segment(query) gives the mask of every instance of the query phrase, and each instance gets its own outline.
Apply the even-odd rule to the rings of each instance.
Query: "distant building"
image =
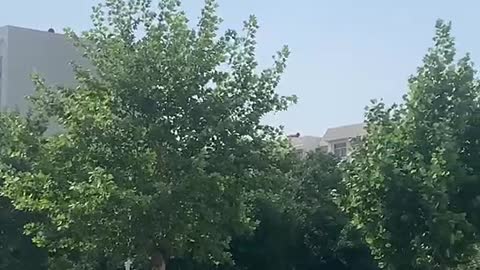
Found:
[[[328,129],[322,139],[328,144],[328,152],[332,153],[339,157],[345,157],[351,152],[352,148],[352,140],[362,137],[366,134],[365,129],[365,124],[361,123],[362,124],[356,124],[331,128]]]
[[[291,142],[292,146],[300,152],[308,152],[313,151],[319,148],[326,152],[328,151],[328,145],[327,143],[323,141],[321,137],[309,136],[301,136],[295,137],[289,136],[290,144]]]
[[[23,113],[27,108],[27,103],[25,97],[34,93],[34,86],[31,79],[32,73],[37,73],[43,77],[49,85],[54,85],[71,86],[75,85],[75,81],[71,65],[72,60],[82,65],[86,62],[81,55],[67,39],[64,35],[55,33],[53,29],[42,31],[10,26],[0,27],[0,110],[13,109],[18,109]]]
[[[295,137],[289,136],[289,139],[293,147],[300,152],[309,152],[318,149],[325,152],[331,153],[342,158],[347,156],[352,151],[352,140],[359,138],[366,134],[365,129],[365,125],[363,124],[356,124],[331,128],[327,129],[327,130],[323,137],[307,136],[301,136],[299,135]]]

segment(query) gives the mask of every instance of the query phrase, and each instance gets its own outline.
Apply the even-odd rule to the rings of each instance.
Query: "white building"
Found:
[[[365,129],[365,124],[361,123],[362,124],[356,124],[331,128],[328,129],[322,139],[328,144],[328,152],[332,153],[340,157],[345,157],[352,149],[352,140],[363,136],[366,134]]]
[[[289,137],[293,147],[302,152],[309,152],[317,149],[334,154],[335,155],[342,158],[347,156],[352,151],[352,140],[361,137],[366,134],[365,129],[365,125],[363,124],[356,124],[331,128],[327,129],[327,130],[323,137],[307,136],[294,135]]]
[[[53,33],[53,31],[40,31],[11,26],[0,27],[0,109],[4,110],[9,109],[18,109],[23,113],[27,108],[27,102],[24,97],[31,95],[34,91],[34,86],[32,82],[31,75],[36,73],[43,77],[49,85],[54,85],[71,86],[76,84],[70,63],[73,61],[80,64],[85,63],[81,55],[67,39],[64,35]]]

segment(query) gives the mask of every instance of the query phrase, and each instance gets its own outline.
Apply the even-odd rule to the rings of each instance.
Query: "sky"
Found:
[[[288,45],[292,53],[278,92],[283,95],[297,94],[299,102],[287,111],[266,118],[269,124],[285,126],[285,132],[306,135],[322,136],[326,128],[362,122],[365,108],[372,99],[383,99],[386,103],[401,102],[401,97],[407,92],[407,80],[421,62],[423,56],[432,43],[435,21],[439,18],[453,22],[453,33],[456,38],[459,54],[470,52],[474,61],[480,64],[480,37],[478,33],[480,0],[408,0],[396,1],[374,0],[297,0],[293,1],[279,0],[219,0],[219,15],[224,18],[223,28],[240,29],[242,23],[251,13],[258,17],[261,29],[258,34],[258,57],[260,64],[266,66],[271,63],[271,56],[284,45]],[[0,0],[0,25],[12,25],[43,30],[53,27],[58,32],[66,26],[78,31],[89,29],[91,8],[98,0]],[[183,0],[183,5],[193,22],[198,18],[203,0]]]

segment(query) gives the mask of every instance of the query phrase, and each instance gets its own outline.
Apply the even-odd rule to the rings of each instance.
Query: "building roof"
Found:
[[[365,135],[365,125],[366,124],[362,123],[360,124],[356,124],[337,127],[333,128],[329,128],[326,132],[323,138],[323,140],[328,141],[333,141],[337,140],[354,138],[360,136]]]
[[[320,137],[310,136],[303,136],[299,137],[291,137],[289,138],[291,143],[294,148],[303,150],[307,152],[316,150],[318,148],[322,146],[327,146],[326,142]]]
[[[60,33],[56,33],[48,32],[48,30],[52,29],[53,31],[53,28],[43,30],[27,28],[26,27],[22,27],[10,25],[2,25],[1,27],[0,25],[0,29],[7,29],[13,31],[19,31],[34,32],[41,33],[56,34],[63,35]]]

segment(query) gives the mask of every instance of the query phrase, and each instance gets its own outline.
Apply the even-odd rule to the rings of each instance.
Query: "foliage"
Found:
[[[425,56],[423,64],[409,82],[410,90],[403,105],[389,107],[376,102],[366,111],[367,135],[350,158],[342,165],[344,181],[335,158],[320,152],[311,153],[303,160],[292,159],[290,149],[280,130],[260,123],[264,115],[286,109],[295,97],[279,97],[275,92],[289,53],[286,47],[275,56],[272,68],[259,71],[255,56],[257,21],[253,16],[245,24],[243,35],[230,29],[223,35],[218,34],[220,19],[216,14],[216,1],[207,0],[197,27],[191,28],[178,0],[106,0],[92,12],[93,28],[79,36],[70,32],[71,37],[93,66],[92,70],[75,66],[78,87],[53,89],[36,77],[37,95],[32,98],[34,113],[26,118],[5,114],[0,115],[0,178],[3,192],[0,201],[0,264],[22,270],[45,262],[43,249],[50,251],[50,269],[117,269],[127,257],[134,259],[136,269],[145,267],[150,256],[156,253],[172,258],[171,269],[377,269],[375,258],[381,269],[478,269],[478,230],[480,226],[480,86],[468,55],[456,62],[454,41],[450,34],[451,25],[438,21],[434,47]],[[42,250],[31,247],[29,238],[21,235],[20,229],[25,223],[27,232]]]
[[[27,213],[15,211],[9,200],[2,197],[0,200],[0,269],[5,270],[14,270],[18,269],[33,270],[39,270],[46,269],[47,255],[45,251],[35,247],[29,237],[23,234],[23,226],[32,219]]]
[[[338,206],[340,195],[345,193],[345,188],[341,180],[342,176],[338,166],[339,162],[335,157],[318,150],[308,154],[306,158],[302,160],[296,170],[296,177],[299,181],[295,193],[295,211],[298,216],[296,220],[300,225],[303,241],[311,254],[310,257],[317,261],[310,269],[316,269],[325,267],[333,269],[377,269],[371,255],[369,249],[361,239],[357,230],[349,225],[349,216],[342,212]]]
[[[255,208],[255,217],[260,222],[253,234],[234,237],[231,246],[231,252],[235,262],[235,266],[221,266],[217,268],[189,263],[185,260],[173,269],[218,269],[222,270],[261,269],[269,270],[296,269],[300,270],[321,269],[332,269],[341,270],[345,269],[368,270],[377,269],[368,249],[355,231],[348,228],[348,219],[336,205],[336,194],[342,190],[341,183],[341,175],[338,169],[337,160],[332,156],[319,151],[310,153],[303,159],[292,158],[293,173],[289,182],[290,186],[285,189],[280,199],[273,202],[265,199],[257,200]]]
[[[338,163],[336,159],[318,150],[309,154],[302,162],[297,170],[297,176],[299,180],[298,187],[295,193],[295,201],[297,205],[297,211],[299,215],[299,219],[306,232],[306,242],[311,245],[315,254],[325,254],[325,251],[329,251],[334,250],[341,232],[347,221],[347,217],[342,214],[339,210],[336,203],[338,193],[343,191],[340,181],[342,177],[337,167]]]
[[[29,269],[46,269],[46,252],[35,247],[31,241],[31,239],[23,234],[23,226],[28,222],[32,221],[35,217],[28,213],[16,211],[8,198],[0,197],[0,269],[4,270]],[[27,127],[29,124],[17,115],[13,114],[3,113],[0,116],[0,172],[13,167],[18,170],[26,170],[29,165],[27,157],[21,156],[20,152],[15,152],[12,148],[21,148],[30,153],[35,149],[27,149],[29,145],[22,145],[15,138],[21,137],[26,141],[34,139],[28,132],[35,130]],[[3,179],[0,178],[0,186],[3,185]],[[16,134],[12,133],[19,132]]]
[[[436,26],[435,44],[425,57],[423,64],[409,81],[410,89],[404,105],[387,108],[383,103],[375,103],[367,112],[367,130],[368,134],[350,160],[344,167],[346,175],[345,179],[346,193],[343,199],[343,207],[352,217],[352,223],[364,233],[365,237],[381,267],[388,269],[446,269],[464,264],[471,259],[478,236],[480,183],[478,166],[479,160],[479,87],[471,61],[467,55],[456,63],[454,41],[450,34],[451,25],[439,21]]]
[[[305,158],[295,159],[289,184],[284,191],[280,200],[275,203],[268,201],[257,201],[256,216],[260,223],[252,237],[243,237],[233,240],[232,253],[239,269],[297,269],[301,270],[320,269],[343,269],[372,270],[377,268],[368,248],[362,241],[357,231],[349,227],[349,217],[342,212],[337,205],[338,195],[345,191],[341,182],[342,177],[338,167],[338,161],[335,157],[318,150],[307,154]]]
[[[14,138],[29,147],[38,148],[31,157],[23,147],[13,147],[19,156],[29,156],[31,163],[27,171],[11,167],[4,171],[5,194],[15,202],[15,208],[44,215],[46,219],[32,223],[27,228],[37,245],[47,248],[56,260],[52,268],[69,269],[69,262],[83,262],[78,267],[84,269],[97,258],[106,258],[116,266],[129,256],[138,264],[144,264],[153,251],[173,256],[190,256],[200,262],[228,262],[231,258],[227,251],[232,235],[250,231],[256,225],[250,209],[257,194],[266,194],[283,186],[282,160],[287,151],[287,142],[280,137],[280,130],[260,124],[260,120],[265,114],[286,109],[294,97],[280,97],[274,92],[284,68],[289,51],[285,48],[276,55],[272,68],[258,72],[255,57],[257,22],[253,16],[245,24],[245,36],[230,30],[221,36],[217,35],[220,19],[216,14],[216,1],[207,0],[197,28],[189,28],[187,19],[176,0],[163,0],[157,4],[148,0],[107,0],[95,9],[92,17],[94,28],[79,37],[72,33],[72,37],[94,67],[92,72],[76,66],[76,74],[79,84],[75,89],[51,89],[40,79],[36,80],[37,96],[32,99],[35,107],[34,119],[54,121],[60,128],[61,132],[32,141],[19,137]]]

